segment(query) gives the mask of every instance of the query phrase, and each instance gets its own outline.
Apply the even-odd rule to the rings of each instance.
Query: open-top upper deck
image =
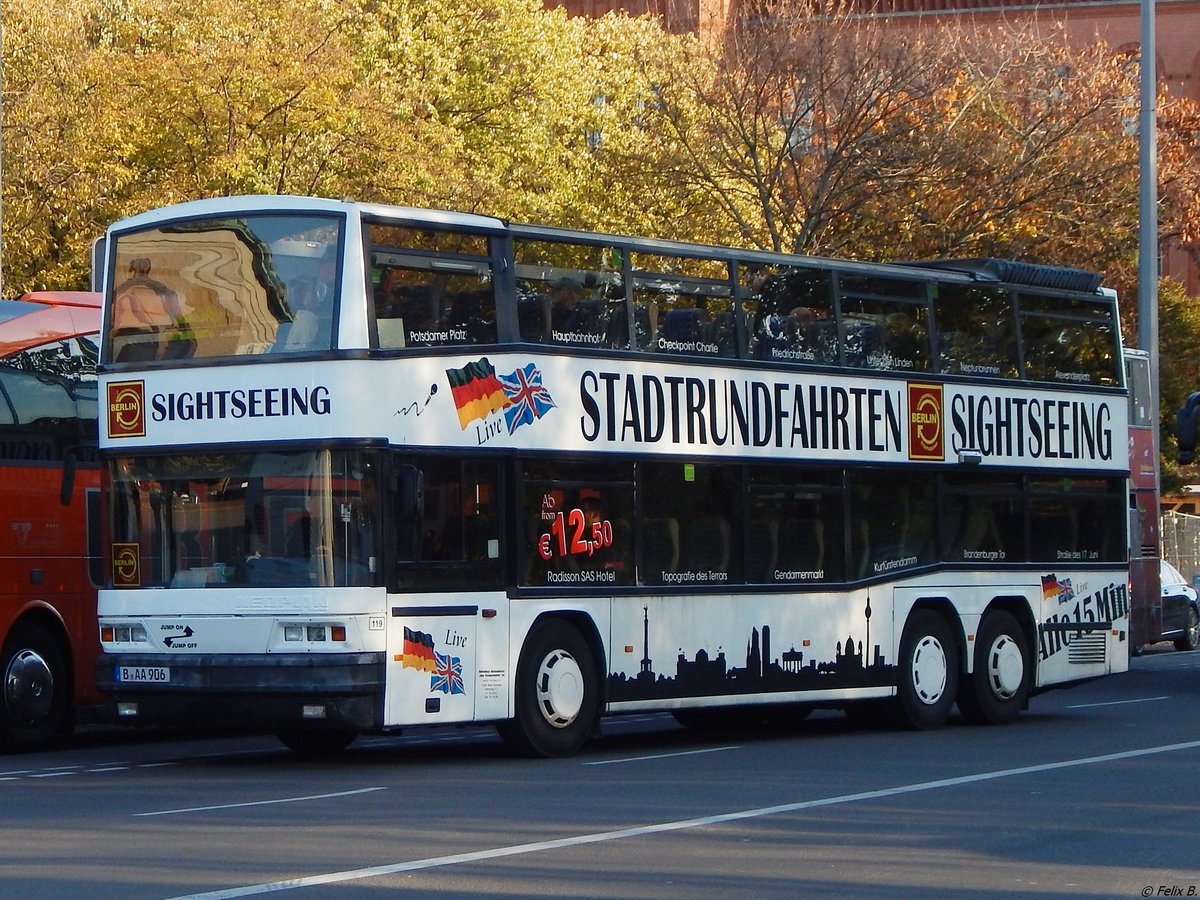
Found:
[[[972,260],[893,265],[804,257],[515,224],[483,216],[293,197],[244,197],[198,201],[149,212],[113,225],[109,238],[105,366],[352,351],[487,347],[529,344],[801,367],[826,367],[1111,386],[1121,381],[1115,299],[1092,273],[1054,267]]]
[[[728,455],[760,460],[799,454],[817,460],[870,462],[983,460],[995,465],[1128,470],[1116,299],[1093,272],[992,260],[946,260],[907,264],[860,263],[514,224],[483,216],[294,197],[244,197],[192,202],[147,213],[113,225],[108,236],[108,286],[102,366],[109,402],[107,441],[131,448],[184,444],[375,438],[402,445]],[[227,368],[235,369],[198,378],[196,366]],[[237,420],[237,430],[213,430],[210,423]],[[553,410],[552,424],[527,429]],[[306,363],[300,370],[276,366],[289,360]]]

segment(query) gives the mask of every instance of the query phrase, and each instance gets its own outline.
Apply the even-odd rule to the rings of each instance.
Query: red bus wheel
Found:
[[[39,626],[22,623],[13,629],[0,657],[0,743],[10,749],[31,749],[44,746],[66,730],[69,719],[69,689],[67,668],[57,642]]]

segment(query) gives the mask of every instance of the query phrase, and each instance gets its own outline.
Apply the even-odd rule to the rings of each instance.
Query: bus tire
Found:
[[[566,756],[575,752],[592,734],[599,712],[599,685],[593,652],[583,635],[573,626],[559,619],[547,619],[535,627],[525,642],[518,663],[514,688],[514,718],[499,725],[499,732],[508,749],[516,755],[548,758]]]
[[[357,738],[357,733],[351,730],[289,729],[280,731],[275,735],[285,747],[300,755],[314,757],[333,755],[339,753],[351,744]]]
[[[900,646],[898,691],[893,704],[894,717],[899,727],[922,730],[934,729],[945,723],[955,702],[959,673],[958,654],[951,630],[945,619],[934,611],[922,608],[914,610],[905,625]]]
[[[1188,607],[1186,624],[1181,636],[1173,641],[1177,651],[1194,651],[1200,644],[1200,617],[1195,606]]]
[[[1005,610],[995,610],[985,615],[975,641],[975,657],[972,675],[964,677],[959,690],[958,706],[965,719],[973,724],[1000,725],[1013,720],[1025,706],[1030,688],[1032,673],[1032,662],[1026,634],[1014,616]]]
[[[12,630],[0,656],[0,746],[14,750],[28,750],[45,746],[68,730],[70,719],[70,696],[69,675],[64,657],[57,641],[41,627],[30,623],[19,623]]]

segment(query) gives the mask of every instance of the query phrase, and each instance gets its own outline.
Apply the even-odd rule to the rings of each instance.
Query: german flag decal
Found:
[[[461,368],[446,370],[461,428],[465,430],[469,423],[477,419],[481,420],[505,407],[509,402],[503,387],[497,377],[494,369],[486,357]]]

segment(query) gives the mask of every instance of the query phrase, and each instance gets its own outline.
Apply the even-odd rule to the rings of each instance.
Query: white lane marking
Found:
[[[1065,706],[1066,709],[1080,709],[1148,702],[1161,701],[1171,699],[1167,696],[1153,697],[1129,700],[1100,702]]]
[[[33,778],[49,778],[75,774],[82,770],[82,766],[78,765],[72,765],[68,766],[48,767],[40,770],[32,770],[28,773],[28,777]]]
[[[695,750],[653,755],[586,762],[582,765],[589,766],[597,766],[663,759],[732,750],[743,749],[739,746],[725,746]]]
[[[1200,748],[1200,741],[1187,742],[1063,761],[981,773],[878,790],[631,828],[426,859],[317,875],[176,897],[170,900],[223,900],[312,886],[344,882],[452,865],[477,862],[524,854],[643,836],[823,807],[885,798],[1018,776]]]
[[[135,817],[148,817],[249,807],[335,798],[385,790],[385,787],[370,787],[355,790],[333,793],[237,803],[146,812],[131,814]]]

